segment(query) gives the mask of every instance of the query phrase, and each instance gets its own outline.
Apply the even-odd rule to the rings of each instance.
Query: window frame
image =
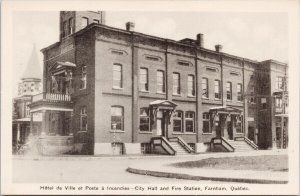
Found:
[[[232,101],[232,82],[226,82],[226,100],[231,101]]]
[[[115,63],[114,65],[113,63],[113,68],[112,81],[113,79],[112,84],[113,89],[122,89],[123,87],[123,65],[121,64]],[[119,73],[120,75],[120,80],[116,80],[115,77],[116,79],[116,75],[114,74]],[[118,81],[119,86],[115,86],[115,81]],[[121,70],[116,70],[115,67],[119,67],[120,69]]]
[[[125,132],[124,123],[124,107],[119,105],[113,105],[111,106],[110,117],[111,115],[110,130],[113,132]],[[117,116],[117,117],[121,117],[121,129],[117,129],[116,127],[115,131],[112,127],[112,116],[113,118],[112,113],[112,108],[117,108],[121,109],[121,116]]]
[[[80,106],[80,132],[86,132],[88,129],[88,119],[87,108],[86,106],[82,106],[81,108]],[[83,128],[83,118],[87,118],[85,119],[86,123],[85,128]]]
[[[148,107],[142,107],[140,108],[139,121],[140,119],[139,124],[139,131],[145,133],[151,133],[152,131],[151,132],[150,121],[150,115],[149,111],[150,112]],[[143,119],[147,119],[148,123],[148,130],[142,130],[141,127],[141,121],[142,117]],[[141,110],[144,110],[142,109],[146,109],[146,112],[147,116],[141,115]]]
[[[85,17],[82,17],[81,20],[81,29],[82,29],[89,25],[89,18]],[[83,24],[84,19],[86,21],[86,25]]]
[[[175,133],[183,133],[184,131],[183,117],[184,113],[182,110],[176,110],[173,115],[173,131]],[[174,127],[175,128],[174,124],[175,126],[175,122],[174,121],[180,121],[180,126],[181,124],[180,129],[180,131],[175,131]],[[178,113],[182,114],[181,115],[181,117],[175,116],[175,112]]]
[[[243,134],[244,133],[243,126],[243,116],[238,116],[235,122],[235,127],[237,135],[238,134]],[[238,131],[239,129],[238,128],[238,124],[240,124],[240,131]]]
[[[74,25],[74,19],[72,16],[70,19],[69,17],[68,24],[69,22],[68,28],[68,32],[69,34],[73,34],[74,32],[73,23]]]
[[[202,94],[202,98],[204,98],[208,99],[209,97],[209,91],[208,78],[204,77],[203,77],[201,81]],[[202,87],[204,87],[205,84],[206,92],[205,94],[204,92],[205,89]],[[206,97],[205,95],[206,93]]]
[[[87,68],[86,70],[87,66],[85,65],[81,67],[81,71],[80,86],[80,90],[86,89],[87,87]]]
[[[165,72],[162,70],[157,70],[156,75],[156,89],[157,87],[156,92],[159,93],[165,93]],[[162,84],[159,83],[159,73],[162,73]],[[159,90],[162,89],[162,91]]]
[[[142,67],[140,67],[139,72],[139,91],[146,92],[150,91],[149,90],[149,75],[148,68]],[[142,76],[143,76],[145,75],[145,77],[146,81],[142,83]],[[142,70],[145,71],[145,74],[143,74],[142,75]]]
[[[243,87],[241,83],[238,83],[237,86],[237,101],[242,102],[243,100]],[[239,92],[239,88],[240,86],[240,90]]]
[[[180,95],[181,93],[181,86],[180,77],[180,73],[176,72],[175,73],[174,71],[172,76],[173,76],[172,80],[173,78],[173,95]],[[177,76],[179,77],[177,79],[173,77]],[[175,82],[176,81],[178,82]]]
[[[212,134],[211,124],[210,119],[210,113],[206,112],[205,111],[202,115],[202,119],[203,123],[202,128],[202,133],[205,134]],[[208,124],[208,131],[204,131],[204,122],[207,122]]]
[[[221,100],[222,96],[221,95],[221,84],[220,80],[214,80],[214,99],[219,100]],[[218,88],[218,92],[216,92],[216,88]]]
[[[192,74],[188,74],[187,81],[187,87],[188,85],[187,92],[188,96],[195,97],[196,95],[195,80],[195,76]],[[192,81],[188,80],[191,78]],[[191,95],[190,93],[191,90]],[[191,87],[190,85],[191,83]]]
[[[185,116],[185,132],[190,133],[195,133],[195,112],[193,111],[186,111],[185,114],[184,118]],[[188,121],[192,121],[193,130],[192,131],[188,131],[187,128],[188,127],[187,124]],[[189,114],[191,114],[194,116],[191,118],[186,116]]]

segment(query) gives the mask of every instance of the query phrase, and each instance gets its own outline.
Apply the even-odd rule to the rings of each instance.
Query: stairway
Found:
[[[250,146],[247,142],[243,141],[237,141],[231,140],[227,140],[230,145],[231,145],[236,149],[233,151],[238,152],[254,151],[256,150]]]
[[[176,155],[189,155],[190,153],[177,141],[169,141],[169,142],[174,150],[176,151]]]

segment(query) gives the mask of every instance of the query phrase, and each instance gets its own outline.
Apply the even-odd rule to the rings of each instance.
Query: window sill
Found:
[[[238,103],[243,103],[243,101],[241,101],[237,100]]]
[[[196,133],[192,132],[180,132],[182,133],[176,132],[171,133],[174,135],[196,135]]]
[[[226,99],[226,102],[232,102],[232,100],[230,100]]]
[[[202,99],[206,100],[210,100],[209,99],[208,97],[202,97]]]
[[[165,95],[167,93],[163,92],[156,92],[156,94],[160,94]]]
[[[220,101],[222,100],[218,98],[214,98],[215,101]]]
[[[181,94],[171,94],[174,96],[181,97],[183,95]]]
[[[212,135],[214,133],[202,133],[202,135]]]
[[[113,131],[115,130],[110,130],[111,133],[125,133],[125,131],[119,130]]]
[[[78,90],[86,90],[86,86],[85,88],[81,88]]]
[[[187,97],[191,98],[195,98],[197,96],[193,95],[188,95]]]
[[[240,134],[238,135],[243,134],[245,134],[243,132],[239,133],[240,132],[236,132],[235,134]]]
[[[151,91],[147,90],[139,90],[139,92],[145,93],[149,93]]]
[[[114,87],[111,89],[116,90],[123,90],[123,88],[118,87]]]
[[[80,131],[76,132],[78,133],[86,133],[88,131],[86,130],[82,130]]]
[[[140,134],[152,134],[154,132],[150,131],[152,132],[142,131],[137,132]]]

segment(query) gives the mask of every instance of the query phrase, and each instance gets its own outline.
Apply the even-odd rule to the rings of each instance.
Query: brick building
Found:
[[[108,154],[119,153],[123,154],[148,153],[161,153],[174,154],[222,150],[231,151],[248,150],[260,148],[285,148],[287,144],[287,69],[288,65],[272,60],[260,62],[224,53],[221,45],[216,45],[215,51],[204,48],[204,34],[198,34],[194,40],[188,38],[176,41],[134,32],[134,23],[128,22],[125,30],[105,26],[105,12],[60,12],[60,41],[42,49],[44,56],[43,93],[33,97],[33,102],[30,106],[32,114],[41,112],[43,117],[41,133],[51,141],[51,135],[62,138],[74,139],[75,152],[92,154]]]

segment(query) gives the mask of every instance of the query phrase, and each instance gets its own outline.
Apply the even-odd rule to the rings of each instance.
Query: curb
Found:
[[[289,182],[287,181],[276,180],[256,179],[236,178],[213,177],[201,176],[197,176],[186,174],[174,173],[157,171],[153,171],[138,169],[137,169],[129,167],[126,170],[127,172],[142,175],[146,175],[158,177],[175,178],[179,179],[192,180],[200,181],[201,180],[208,180],[217,181],[232,182],[249,183],[256,184],[286,184]]]

